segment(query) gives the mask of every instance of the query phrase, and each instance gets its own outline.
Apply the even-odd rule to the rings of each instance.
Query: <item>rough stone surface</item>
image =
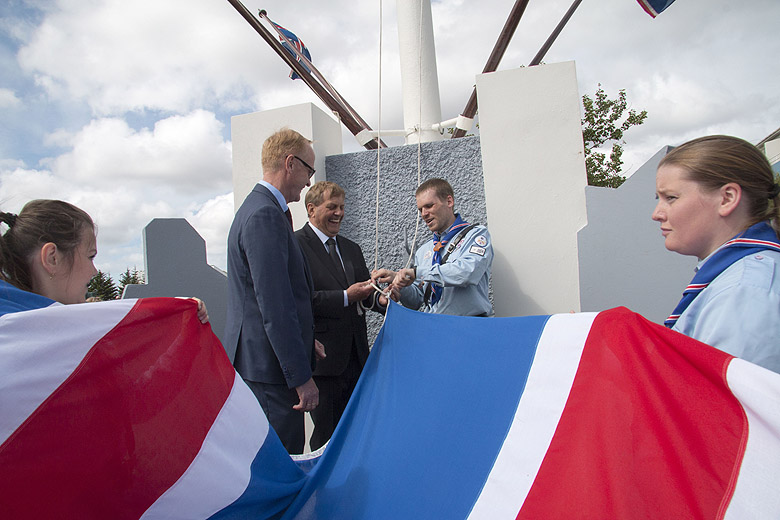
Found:
[[[378,266],[396,270],[407,265],[418,219],[414,193],[418,185],[418,145],[409,145],[384,149],[379,152],[379,175],[377,175],[377,151],[367,151],[326,157],[326,179],[342,186],[346,192],[346,210],[340,234],[360,244],[370,271],[374,268],[378,250]],[[468,137],[423,144],[419,147],[420,182],[436,177],[444,178],[452,185],[455,192],[455,211],[471,223],[487,224],[480,142],[478,137]],[[369,312],[369,339],[372,343],[381,324],[381,317]],[[431,238],[431,233],[420,220],[414,249]],[[378,231],[378,249],[376,216],[377,178],[379,178]]]

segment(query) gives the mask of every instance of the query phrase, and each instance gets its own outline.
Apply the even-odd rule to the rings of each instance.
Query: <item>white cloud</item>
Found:
[[[68,184],[52,175],[50,171],[28,169],[9,163],[10,168],[0,165],[0,192],[3,196],[0,200],[4,211],[19,212],[24,204],[30,200],[41,198],[61,198],[68,188]]]
[[[227,261],[227,253],[226,249],[228,232],[234,216],[233,192],[231,192],[216,197],[193,209],[186,218],[206,242],[207,258],[208,263],[216,266],[226,271]]]
[[[5,88],[0,88],[0,108],[10,108],[19,106],[21,102],[19,98],[16,95],[13,90]]]
[[[104,187],[117,186],[147,191],[170,190],[181,196],[189,196],[229,189],[231,185],[231,146],[222,139],[222,125],[212,113],[200,109],[183,116],[174,116],[158,121],[152,129],[133,130],[124,119],[108,118],[94,120],[74,134],[58,131],[50,135],[50,143],[68,147],[71,151],[45,162],[57,176],[75,183],[88,183],[92,186]]]
[[[228,3],[209,2],[194,4],[181,0],[140,0],[130,3],[113,0],[104,1],[60,0],[37,29],[28,43],[19,53],[20,64],[28,71],[37,75],[39,82],[55,96],[68,96],[86,100],[98,115],[111,115],[144,108],[185,112],[212,101],[244,94],[243,86],[257,79],[257,73],[242,78],[242,53],[229,51],[242,47],[246,49],[257,45],[250,31],[236,30],[243,22],[238,15],[231,17]]]
[[[41,8],[40,18],[11,13],[0,21],[0,31],[14,47],[3,50],[0,107],[9,133],[21,134],[14,125],[25,127],[21,143],[40,154],[31,159],[3,150],[0,159],[0,205],[17,211],[29,198],[61,198],[76,203],[92,214],[99,226],[99,259],[116,275],[133,264],[141,268],[141,230],[154,217],[186,217],[206,240],[210,263],[224,268],[224,246],[232,215],[231,143],[225,137],[230,115],[308,102],[324,107],[301,81],[289,81],[287,67],[228,2],[188,2],[184,0],[37,0],[24,6]],[[605,0],[582,4],[544,59],[549,63],[575,59],[581,93],[593,94],[599,82],[612,97],[625,87],[631,107],[650,113],[645,124],[628,132],[624,157],[628,171],[638,167],[664,145],[707,133],[731,133],[756,141],[780,126],[780,73],[771,58],[780,54],[775,27],[780,11],[777,0],[753,0],[748,6],[727,0],[681,0],[653,20],[632,0]],[[272,18],[303,38],[317,66],[372,127],[378,127],[379,7],[377,3],[340,0],[302,6],[283,0],[244,0],[252,14],[264,7]],[[432,5],[443,119],[454,117],[462,110],[513,4],[500,0],[436,0]],[[499,67],[500,71],[529,63],[569,6],[570,0],[531,1]],[[382,128],[395,130],[403,125],[395,1],[383,2]],[[360,149],[346,130],[345,151]],[[518,93],[516,103],[531,102]]]

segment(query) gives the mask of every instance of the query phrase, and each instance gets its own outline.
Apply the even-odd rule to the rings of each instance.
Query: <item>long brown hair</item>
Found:
[[[90,216],[84,211],[69,203],[57,200],[40,199],[28,202],[19,214],[0,212],[0,221],[7,225],[8,229],[0,238],[0,278],[23,290],[32,291],[31,259],[37,249],[52,241],[71,261],[86,231],[94,233],[95,226]]]

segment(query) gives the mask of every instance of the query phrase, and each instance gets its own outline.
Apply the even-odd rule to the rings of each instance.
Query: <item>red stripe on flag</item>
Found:
[[[71,375],[14,433],[0,448],[0,505],[3,517],[22,519],[58,518],[101,519],[137,518],[182,475],[197,454],[209,429],[229,394],[234,380],[234,371],[219,342],[210,329],[198,322],[192,301],[164,298],[141,299],[129,314],[94,346]]]
[[[654,18],[656,17],[658,13],[649,5],[649,3],[643,0],[637,0],[640,5],[645,11],[649,15]]]
[[[747,417],[727,386],[724,373],[732,356],[650,322],[624,309],[599,313],[589,334],[573,386],[554,436],[533,485],[517,518],[720,518],[733,492],[733,479],[741,463],[747,431]]]

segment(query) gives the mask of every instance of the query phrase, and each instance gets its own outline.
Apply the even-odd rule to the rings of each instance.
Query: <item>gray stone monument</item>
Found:
[[[651,218],[655,205],[655,177],[657,165],[670,148],[665,146],[617,189],[588,186],[586,190],[588,223],[578,234],[581,307],[583,311],[599,311],[619,306],[625,306],[653,321],[663,323],[678,302],[683,290],[693,276],[697,258],[666,251],[660,231],[660,225]]]
[[[226,320],[227,298],[227,274],[207,263],[206,248],[205,241],[184,218],[155,218],[144,228],[143,239],[145,258],[146,284],[139,285],[133,284],[126,286],[122,298],[164,297],[198,297],[206,303],[212,329],[222,342]],[[228,352],[229,358],[233,356],[235,352]]]

